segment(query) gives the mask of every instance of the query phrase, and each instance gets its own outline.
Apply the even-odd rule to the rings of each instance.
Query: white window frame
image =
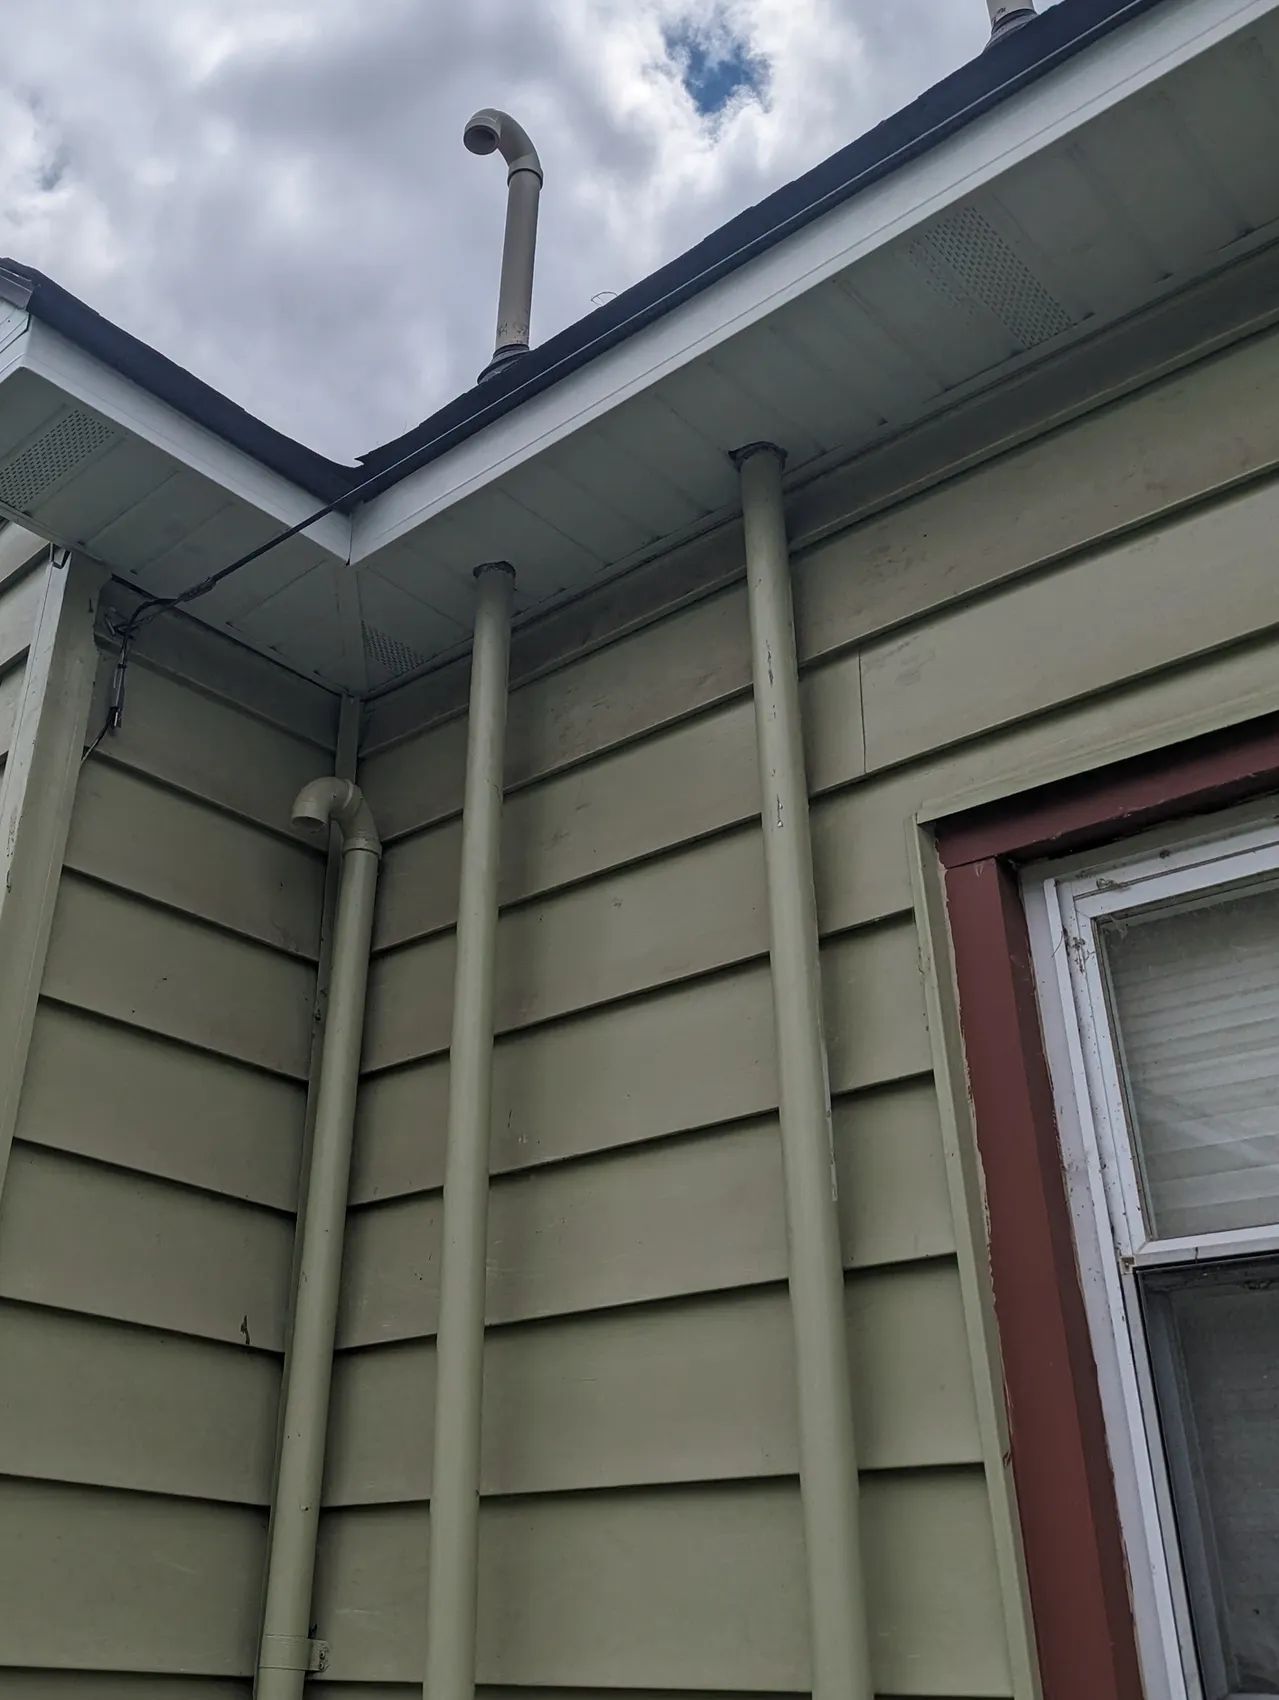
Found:
[[[1149,1342],[1138,1308],[1139,1271],[1279,1251],[1279,1225],[1163,1239],[1149,1229],[1129,1133],[1117,1053],[1095,932],[1105,917],[1204,894],[1206,900],[1237,884],[1279,883],[1279,816],[1271,803],[1139,836],[1101,852],[1026,870],[1022,882],[1045,1045],[1053,1089],[1082,1290],[1097,1367],[1145,1686],[1152,1700],[1204,1700],[1187,1588],[1175,1531],[1172,1494],[1156,1412]]]

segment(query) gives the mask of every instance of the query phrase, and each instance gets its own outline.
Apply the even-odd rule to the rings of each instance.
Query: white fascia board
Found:
[[[923,155],[907,163],[774,246],[357,509],[354,519],[351,560],[358,563],[600,416],[958,201],[1274,10],[1279,0],[1170,0],[1076,55]]]
[[[72,399],[82,403],[136,436],[287,527],[295,524],[323,505],[323,499],[286,479],[90,355],[38,319],[33,319],[20,344],[22,366]],[[349,516],[334,512],[306,529],[304,535],[337,561],[349,560],[351,528]]]
[[[13,336],[6,339],[0,347],[0,383],[25,365],[30,336],[29,321],[18,328]]]
[[[25,335],[29,327],[30,315],[26,308],[10,304],[0,301],[0,355],[11,349],[15,340]],[[7,371],[13,359],[7,355],[0,363],[0,371]]]

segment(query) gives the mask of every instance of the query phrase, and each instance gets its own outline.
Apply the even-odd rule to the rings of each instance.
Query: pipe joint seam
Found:
[[[780,445],[768,440],[756,440],[729,451],[729,458],[739,470],[750,460],[761,454],[773,455],[783,467],[788,457],[786,449]]]
[[[359,786],[353,782],[332,776],[324,776],[308,783],[298,793],[291,810],[292,825],[311,834],[323,832],[331,822],[339,827],[343,840],[343,852],[355,849],[368,851],[380,857],[382,845],[372,813]]]

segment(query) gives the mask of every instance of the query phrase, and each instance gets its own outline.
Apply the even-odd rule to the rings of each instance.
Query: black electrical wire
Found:
[[[107,713],[101,728],[82,758],[85,762],[100,746],[107,735],[118,729],[123,719],[124,690],[132,643],[145,627],[169,612],[201,598],[223,581],[275,548],[297,536],[384,477],[420,453],[418,449],[346,491],[341,495],[216,571],[171,597],[149,596],[113,633],[120,643]]]

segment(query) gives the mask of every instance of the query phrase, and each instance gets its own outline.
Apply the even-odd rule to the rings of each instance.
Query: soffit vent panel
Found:
[[[376,626],[362,621],[362,633],[365,658],[371,676],[379,675],[379,682],[387,682],[423,668],[427,663],[427,656]]]
[[[951,305],[969,314],[976,304],[997,318],[1020,348],[1031,349],[1071,329],[1075,320],[982,214],[974,206],[961,206],[907,243],[909,260],[931,288]]]
[[[66,410],[50,425],[15,454],[0,464],[0,502],[20,513],[30,515],[38,504],[62,482],[109,446],[116,438],[116,433],[104,421],[83,410],[72,408]]]

